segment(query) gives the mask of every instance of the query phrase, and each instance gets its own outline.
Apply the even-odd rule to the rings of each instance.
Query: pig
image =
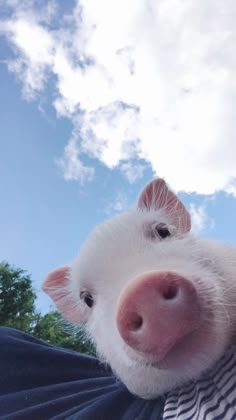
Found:
[[[96,346],[97,354],[101,361],[110,365],[114,373],[132,393],[146,399],[152,399],[197,378],[214,364],[234,341],[236,314],[236,249],[232,246],[215,241],[198,238],[191,233],[191,220],[187,209],[162,178],[152,180],[141,192],[136,207],[124,214],[117,215],[96,227],[83,246],[79,254],[71,264],[56,269],[47,276],[42,285],[43,289],[54,301],[59,311],[72,323],[84,326],[89,336]]]

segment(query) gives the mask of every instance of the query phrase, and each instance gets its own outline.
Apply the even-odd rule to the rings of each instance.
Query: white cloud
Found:
[[[208,216],[205,205],[201,205],[197,206],[191,202],[189,210],[191,216],[192,228],[192,232],[196,234],[198,234],[205,230],[206,228],[211,229],[213,229],[215,225],[214,220]]]
[[[22,82],[25,96],[29,99],[43,92],[50,76],[54,75],[55,96],[52,100],[58,114],[71,119],[74,125],[73,148],[70,139],[60,164],[66,179],[91,179],[93,172],[92,168],[85,168],[83,164],[83,153],[99,160],[109,168],[120,167],[131,181],[133,176],[137,159],[145,160],[158,176],[163,176],[175,190],[211,194],[218,190],[235,191],[236,167],[235,163],[236,149],[235,135],[236,123],[234,112],[236,93],[235,77],[236,65],[236,8],[234,0],[223,2],[219,0],[148,0],[113,1],[109,0],[79,0],[70,14],[58,17],[55,2],[47,2],[47,9],[42,12],[34,2],[7,2],[15,5],[9,18],[2,22],[0,30],[7,38],[15,52],[15,59],[9,63],[9,70],[13,71]]]
[[[231,195],[233,195],[236,199],[236,181],[235,181],[231,183],[230,183],[228,187],[226,188],[226,192]]]
[[[116,194],[116,195],[105,208],[105,214],[107,214],[109,216],[114,214],[115,213],[120,213],[125,211],[128,207],[128,200],[126,194],[123,192],[121,191]]]
[[[73,180],[78,180],[83,185],[86,181],[90,181],[94,175],[94,168],[84,165],[81,159],[77,142],[76,138],[72,136],[64,150],[64,154],[62,158],[56,160],[57,165],[61,168],[64,174],[64,178],[68,181]]]
[[[121,170],[125,175],[130,183],[132,183],[143,176],[143,173],[145,169],[145,166],[139,163],[134,163],[131,161],[127,162],[125,162],[120,165],[120,168]]]
[[[190,212],[192,224],[192,230],[194,233],[198,233],[204,230],[206,218],[206,212],[204,207],[202,206],[200,206],[198,207],[193,204],[190,204]]]

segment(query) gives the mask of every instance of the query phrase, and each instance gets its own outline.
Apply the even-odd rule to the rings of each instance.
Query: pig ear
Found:
[[[190,216],[188,212],[182,203],[178,198],[168,187],[163,179],[156,179],[147,185],[142,192],[139,198],[138,203],[138,207],[142,209],[152,210],[163,209],[171,221],[178,230],[184,233],[190,231],[191,227],[191,221]]]
[[[66,266],[65,267],[61,267],[49,273],[43,282],[42,287],[45,293],[49,295],[54,302],[58,310],[69,320],[75,323],[80,324],[86,322],[86,320],[82,310],[80,306],[79,299],[78,302],[70,289],[69,284],[70,268]]]

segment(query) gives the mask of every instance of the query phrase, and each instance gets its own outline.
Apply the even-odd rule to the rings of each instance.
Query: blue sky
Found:
[[[199,7],[200,27],[195,27],[191,34],[193,45],[203,49],[194,57],[187,39],[170,47],[167,55],[165,45],[170,45],[164,26],[178,18],[174,23],[182,28],[182,19],[191,28],[196,2],[191,0],[189,10],[181,10],[179,1],[175,1],[181,13],[176,17],[175,10],[163,8],[164,3],[160,0],[159,21],[149,22],[144,1],[137,2],[138,6],[127,7],[127,16],[116,37],[116,20],[107,0],[99,0],[100,7],[95,15],[91,12],[91,0],[86,2],[48,2],[6,1],[4,14],[0,17],[0,121],[1,129],[0,152],[0,195],[2,199],[0,210],[0,260],[5,260],[30,272],[39,297],[38,306],[43,312],[49,309],[50,301],[40,290],[40,284],[47,272],[73,259],[84,240],[95,226],[106,218],[133,205],[142,187],[155,176],[163,176],[179,194],[193,216],[194,229],[202,236],[236,243],[236,198],[235,131],[233,113],[235,93],[232,64],[226,50],[214,50],[214,58],[208,51],[214,41],[212,32],[207,32],[208,17],[203,6]],[[218,27],[218,42],[224,42],[224,34],[234,30],[227,19],[220,22],[214,12],[211,16],[213,28]],[[149,29],[153,34],[157,28],[161,40],[156,47],[145,37]],[[183,49],[187,57],[193,59],[197,69],[185,67],[181,57]],[[139,45],[139,33],[133,24],[141,17],[144,45]],[[91,29],[92,24],[103,29],[95,35]],[[214,63],[214,77],[206,76]],[[122,13],[122,3],[114,14]],[[82,59],[86,70],[78,66]],[[205,36],[202,46],[202,30]],[[132,37],[129,30],[134,27]],[[145,66],[139,67],[144,60]]]

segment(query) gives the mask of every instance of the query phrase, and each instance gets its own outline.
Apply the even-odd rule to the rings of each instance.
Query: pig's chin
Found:
[[[187,336],[174,345],[162,358],[158,357],[153,354],[138,353],[131,349],[124,349],[129,362],[126,366],[116,371],[118,375],[131,392],[145,399],[152,399],[164,393],[177,388],[200,376],[205,371],[209,369],[222,355],[225,349],[226,343],[225,337],[222,339],[216,335],[214,330],[205,330],[200,328]]]
[[[126,350],[130,358],[143,365],[147,365],[157,369],[166,370],[171,369],[175,370],[184,368],[198,352],[203,346],[204,348],[205,337],[199,337],[202,335],[197,333],[199,331],[194,331],[181,339],[176,343],[172,345],[170,349],[164,353],[158,355],[153,352],[139,352],[135,351],[130,348],[126,347]]]
[[[202,348],[201,343],[198,342],[198,347],[196,347],[196,338],[198,335],[196,331],[185,337],[170,348],[168,352],[161,356],[155,359],[155,354],[151,355],[152,360],[151,365],[160,369],[181,369],[185,367],[189,362],[196,354],[197,349]]]

